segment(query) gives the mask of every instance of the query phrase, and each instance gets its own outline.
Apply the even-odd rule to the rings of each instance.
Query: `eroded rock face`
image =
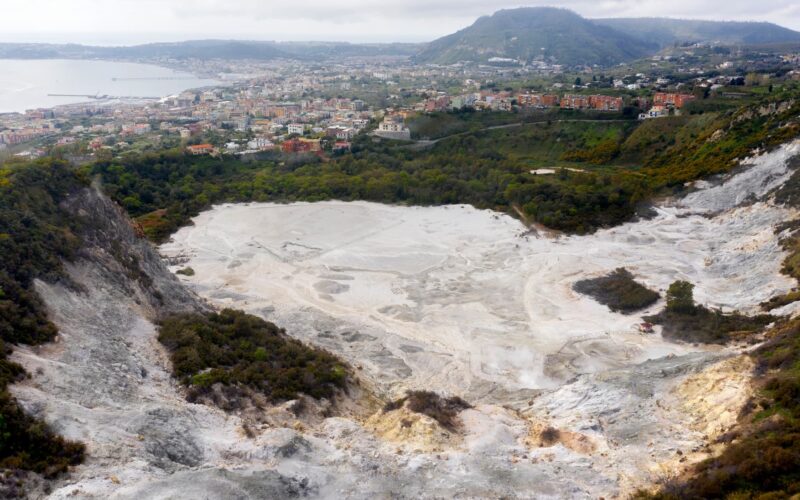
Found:
[[[54,488],[52,498],[413,498],[428,497],[591,498],[620,496],[706,456],[708,435],[721,431],[706,418],[712,405],[723,420],[736,413],[749,394],[746,363],[734,349],[705,350],[673,345],[628,330],[638,319],[616,314],[571,292],[573,281],[625,265],[650,286],[660,288],[679,276],[696,281],[701,301],[747,307],[789,284],[777,277],[781,255],[770,226],[790,213],[764,200],[738,207],[707,198],[661,209],[657,218],[601,232],[593,237],[527,241],[516,220],[463,208],[418,209],[352,204],[301,205],[297,226],[284,216],[276,237],[244,218],[214,219],[213,215],[229,209],[240,215],[261,211],[260,206],[223,207],[202,216],[163,251],[188,258],[197,274],[183,281],[213,304],[236,306],[266,317],[299,337],[331,349],[352,361],[366,385],[395,396],[410,387],[466,396],[476,407],[461,412],[459,434],[444,436],[434,422],[419,418],[404,430],[406,415],[379,412],[368,419],[335,417],[300,423],[284,408],[271,409],[275,416],[245,430],[243,419],[208,406],[188,403],[169,373],[168,357],[157,341],[154,320],[163,313],[207,307],[170,274],[146,242],[139,239],[118,208],[96,192],[87,190],[70,201],[71,210],[99,219],[81,258],[67,268],[75,285],[36,283],[60,334],[58,342],[35,349],[16,349],[14,356],[33,376],[13,389],[20,402],[70,438],[88,443],[88,460]],[[737,199],[742,188],[763,196],[771,186],[753,182],[721,185],[713,199]],[[777,181],[788,174],[782,161],[792,149],[785,148],[751,167],[772,169]],[[320,233],[331,207],[349,222]],[[392,215],[441,210],[425,218]],[[470,231],[458,229],[465,212]],[[340,245],[330,245],[331,232],[338,234]]]

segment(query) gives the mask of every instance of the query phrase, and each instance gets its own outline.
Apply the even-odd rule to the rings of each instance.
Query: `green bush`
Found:
[[[685,281],[675,281],[668,288],[666,296],[666,307],[668,312],[692,314],[696,308],[693,296],[694,285]]]
[[[285,332],[273,324],[243,312],[226,309],[218,313],[173,315],[160,321],[158,339],[170,351],[174,374],[190,388],[189,399],[196,399],[208,393],[214,384],[257,391],[275,402],[296,399],[301,393],[316,398],[332,398],[337,390],[346,388],[348,369],[344,363],[328,352],[308,346],[287,336]]]
[[[578,281],[573,285],[573,289],[578,292],[592,297],[602,304],[606,305],[613,311],[617,312],[630,313],[644,308],[656,302],[661,297],[658,293],[647,288],[634,280],[632,274],[624,268],[619,268],[606,276]]]
[[[195,275],[195,273],[194,269],[190,267],[186,267],[175,272],[176,274],[185,276],[190,277]]]
[[[667,305],[664,310],[656,315],[643,318],[653,323],[663,325],[662,334],[664,338],[689,342],[722,344],[728,342],[737,334],[741,336],[759,331],[769,324],[777,320],[775,316],[765,314],[750,316],[736,312],[727,314],[695,304],[693,297],[693,291],[694,285],[685,281],[676,281],[669,286],[667,293]]]

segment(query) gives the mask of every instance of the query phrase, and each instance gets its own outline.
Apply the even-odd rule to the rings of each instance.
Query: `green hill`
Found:
[[[523,8],[497,11],[494,15],[480,18],[472,26],[434,41],[417,54],[416,61],[423,63],[452,64],[461,61],[487,62],[492,58],[507,58],[525,62],[541,59],[569,66],[582,65],[610,65],[644,56],[657,50],[657,45],[641,41],[629,35],[604,25],[597,24],[565,9],[542,7],[538,8]]]
[[[592,20],[596,24],[608,27],[635,37],[649,44],[655,44],[661,47],[687,42],[707,42],[728,45],[753,45],[800,42],[800,33],[769,22],[729,22],[688,20],[661,18],[610,18]]]

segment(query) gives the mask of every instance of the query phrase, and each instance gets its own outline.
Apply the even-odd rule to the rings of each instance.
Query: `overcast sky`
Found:
[[[723,20],[756,20],[771,21],[800,31],[800,0],[568,0],[545,2],[520,2],[500,0],[167,0],[0,0],[0,41],[73,42],[95,44],[122,44],[207,38],[229,38],[263,40],[340,40],[357,42],[428,41],[465,27],[479,17],[503,8],[540,5],[567,7],[586,17],[636,17],[655,16]]]

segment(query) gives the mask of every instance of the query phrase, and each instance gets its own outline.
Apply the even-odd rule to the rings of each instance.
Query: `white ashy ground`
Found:
[[[537,239],[509,217],[465,207],[403,208],[361,203],[223,206],[201,215],[161,251],[185,258],[197,274],[186,283],[214,303],[244,308],[285,326],[289,333],[334,350],[364,368],[358,374],[389,394],[416,387],[460,394],[477,405],[462,413],[463,436],[446,435],[430,421],[414,415],[378,414],[365,421],[331,417],[314,426],[266,427],[247,438],[239,418],[207,406],[187,403],[169,372],[168,357],[155,338],[154,314],[138,285],[125,278],[125,273],[87,259],[67,268],[77,287],[37,283],[37,288],[60,331],[59,342],[36,349],[16,349],[12,359],[22,363],[33,377],[11,388],[23,406],[46,419],[58,432],[88,444],[88,460],[55,488],[51,498],[246,499],[306,497],[332,498],[619,498],[707,455],[706,443],[730,427],[749,394],[750,362],[733,350],[707,351],[665,343],[656,336],[641,336],[632,329],[638,318],[618,315],[571,291],[573,281],[625,266],[650,286],[663,288],[678,277],[696,282],[698,299],[713,305],[746,309],[793,284],[778,273],[782,257],[772,227],[792,214],[765,201],[749,202],[789,178],[785,159],[800,149],[797,143],[754,160],[751,167],[719,186],[707,186],[673,206],[659,208],[657,217],[584,237]],[[154,280],[173,293],[168,273],[151,267]],[[556,442],[542,442],[541,431],[549,425],[561,431]]]
[[[528,233],[519,221],[491,211],[464,206],[436,207],[401,207],[362,202],[222,205],[202,214],[159,250],[169,257],[184,257],[174,269],[190,265],[197,274],[185,280],[195,291],[220,306],[228,305],[261,314],[302,338],[325,346],[362,365],[390,390],[398,393],[408,387],[431,387],[477,399],[495,393],[501,401],[509,390],[553,388],[577,374],[594,372],[697,349],[662,341],[658,335],[639,335],[636,326],[642,315],[620,315],[571,289],[575,281],[625,267],[649,287],[663,291],[673,280],[684,279],[696,284],[696,299],[710,306],[749,311],[768,298],[793,287],[793,281],[779,273],[783,255],[772,228],[789,217],[788,211],[763,201],[736,207],[750,195],[762,196],[790,175],[781,159],[798,147],[792,146],[753,161],[753,167],[724,184],[705,188],[668,207],[659,207],[655,217],[582,237],[540,238]],[[660,302],[642,314],[664,307]]]

